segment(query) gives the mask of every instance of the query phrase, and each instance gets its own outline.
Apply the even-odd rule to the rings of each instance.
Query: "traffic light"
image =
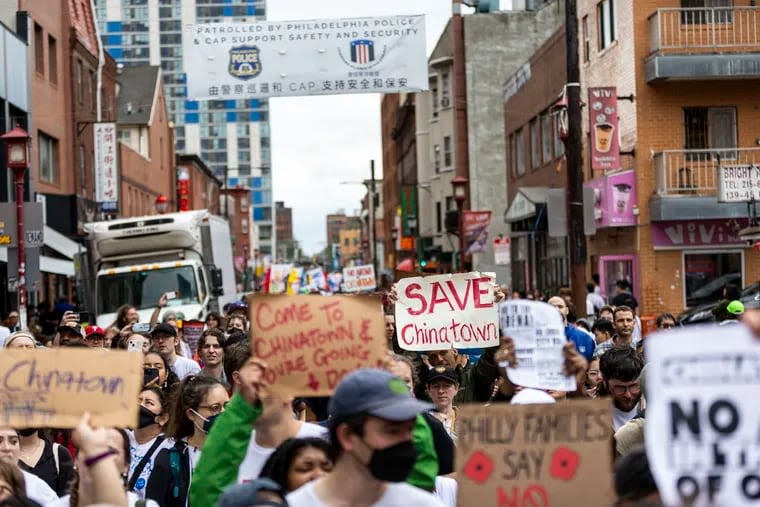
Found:
[[[420,266],[423,270],[427,265],[427,261],[424,259],[420,261]]]

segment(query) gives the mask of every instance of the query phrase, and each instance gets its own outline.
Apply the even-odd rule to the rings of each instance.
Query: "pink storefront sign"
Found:
[[[597,228],[631,226],[638,224],[635,212],[637,201],[635,171],[629,170],[608,174],[599,178],[589,181],[586,186],[594,189],[594,215]]]
[[[687,220],[656,222],[652,222],[652,241],[655,249],[695,248],[717,246],[746,246],[746,243],[737,234],[740,229],[746,227],[748,223],[748,219],[712,219],[710,220]]]

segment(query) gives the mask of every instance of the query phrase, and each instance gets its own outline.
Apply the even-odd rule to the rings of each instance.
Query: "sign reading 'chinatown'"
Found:
[[[226,99],[359,93],[388,93],[422,91],[427,89],[428,83],[424,15],[371,18],[355,18],[328,20],[198,24],[185,26],[183,38],[184,67],[187,74],[188,98],[193,99]]]

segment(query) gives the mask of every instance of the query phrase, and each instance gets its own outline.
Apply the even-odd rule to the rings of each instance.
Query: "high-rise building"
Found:
[[[100,0],[96,0],[96,16],[105,49],[120,63],[126,66],[148,63],[162,68],[168,107],[176,129],[176,149],[178,153],[198,154],[218,177],[228,179],[228,186],[242,185],[251,187],[251,212],[258,238],[256,247],[262,255],[272,255],[275,241],[272,190],[269,117],[268,101],[258,99],[202,101],[189,100],[187,96],[186,75],[183,68],[182,39],[183,26],[188,24],[220,22],[250,22],[266,19],[266,0]]]

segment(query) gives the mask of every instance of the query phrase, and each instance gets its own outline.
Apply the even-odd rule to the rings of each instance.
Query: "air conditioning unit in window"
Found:
[[[440,101],[440,104],[442,108],[446,108],[450,106],[450,101],[448,97],[442,97]]]

